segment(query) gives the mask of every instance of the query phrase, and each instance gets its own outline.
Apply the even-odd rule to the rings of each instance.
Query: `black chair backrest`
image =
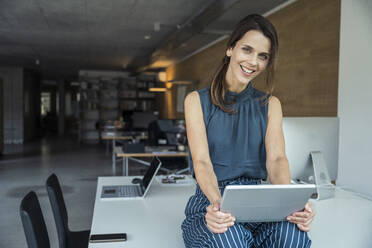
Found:
[[[64,248],[67,247],[67,236],[69,231],[68,226],[68,217],[66,208],[60,184],[56,175],[52,174],[47,180],[46,185],[47,190],[54,217],[56,224],[56,228],[58,233],[59,245],[60,248]]]
[[[21,203],[20,208],[20,214],[25,234],[27,242],[28,248],[50,248],[50,243],[48,234],[44,219],[38,198],[34,191],[31,191],[24,197]]]

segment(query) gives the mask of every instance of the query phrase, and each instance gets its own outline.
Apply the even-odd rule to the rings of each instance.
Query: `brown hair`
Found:
[[[226,49],[233,48],[236,44],[248,31],[253,30],[259,31],[271,41],[270,55],[268,63],[265,71],[266,73],[265,77],[266,85],[265,89],[266,93],[266,97],[274,91],[274,84],[273,80],[274,76],[274,64],[278,48],[278,37],[275,28],[269,20],[262,16],[257,14],[253,14],[247,16],[238,23],[229,38]],[[223,59],[214,75],[210,89],[210,92],[212,103],[217,106],[223,111],[229,113],[233,113],[234,111],[231,107],[232,102],[227,102],[225,96],[227,89],[227,85],[225,80],[230,61],[230,57],[225,54]]]

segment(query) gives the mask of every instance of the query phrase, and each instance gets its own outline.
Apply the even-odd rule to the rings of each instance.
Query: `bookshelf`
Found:
[[[155,96],[153,92],[149,92],[147,88],[155,86],[153,78],[146,78],[115,75],[113,76],[105,75],[101,76],[100,74],[92,76],[83,75],[79,78],[80,83],[79,120],[79,141],[86,143],[97,143],[100,139],[100,127],[107,121],[112,121],[117,120],[122,116],[123,111],[144,112],[153,112],[155,109]]]
[[[79,141],[83,142],[90,143],[98,141],[99,137],[99,130],[97,130],[96,126],[99,121],[100,101],[99,95],[100,85],[99,80],[93,79],[88,80],[82,80],[80,83],[80,87],[79,91],[80,95],[79,110]]]
[[[141,80],[137,78],[127,78],[126,80],[122,80],[119,87],[119,102],[120,110],[125,111],[153,112],[155,108],[155,97],[154,93],[148,91],[148,88],[153,86],[153,82],[149,81]]]

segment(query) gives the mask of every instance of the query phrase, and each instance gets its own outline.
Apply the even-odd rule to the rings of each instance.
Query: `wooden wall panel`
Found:
[[[337,116],[338,72],[340,15],[340,0],[299,0],[274,13],[268,17],[275,26],[278,32],[280,47],[275,80],[276,86],[274,93],[282,102],[284,116]],[[167,68],[167,79],[190,79],[199,81],[195,88],[201,88],[209,85],[211,78],[225,51],[226,39],[183,62]],[[179,118],[183,116],[182,113],[175,113],[175,108],[167,108],[172,110],[162,114],[163,117]],[[161,100],[163,108],[171,102],[175,104],[175,91],[173,90],[168,93],[172,95],[165,104],[165,99]],[[261,75],[254,83],[255,88],[262,88],[263,78]]]
[[[278,31],[280,49],[277,67],[276,88],[273,95],[278,96],[282,103],[283,107],[283,112],[285,116],[337,116],[338,74],[339,46],[340,12],[340,0],[316,0],[312,1],[302,0],[294,3],[268,17],[276,27]]]

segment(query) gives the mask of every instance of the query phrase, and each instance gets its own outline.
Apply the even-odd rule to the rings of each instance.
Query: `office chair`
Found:
[[[47,190],[53,213],[55,221],[58,234],[59,244],[60,248],[86,247],[88,247],[88,242],[89,238],[90,230],[79,231],[75,232],[71,231],[68,226],[68,215],[59,181],[56,175],[52,173],[47,180],[46,185]]]
[[[20,214],[27,242],[28,248],[50,248],[50,243],[48,234],[47,230],[38,198],[34,191],[30,191],[23,199],[20,206]]]

